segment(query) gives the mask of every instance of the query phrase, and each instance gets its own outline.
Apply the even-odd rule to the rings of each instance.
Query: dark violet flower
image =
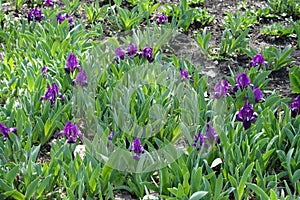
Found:
[[[199,131],[199,134],[198,135],[194,135],[195,139],[193,144],[191,145],[198,148],[196,149],[199,150],[200,150],[205,140],[205,138]]]
[[[215,85],[214,90],[214,98],[218,99],[227,95],[229,87],[229,85],[227,81],[225,79],[224,81],[220,81]]]
[[[131,56],[137,53],[138,51],[138,47],[132,42],[130,42],[129,46],[128,46],[126,54],[129,54],[127,55]]]
[[[120,58],[122,60],[124,60],[125,56],[125,51],[120,47],[118,47],[115,51],[115,57]]]
[[[71,29],[73,25],[73,18],[68,14],[67,14],[64,16],[63,17],[60,13],[56,15],[56,18],[59,23],[65,22],[63,21],[66,19],[68,19],[68,22],[70,26]]]
[[[43,66],[42,71],[44,77],[47,78],[47,67],[45,66]]]
[[[85,70],[80,70],[82,71],[79,71],[76,78],[73,83],[74,87],[75,86],[78,84],[82,87],[87,87],[88,85],[87,76]]]
[[[53,7],[54,5],[53,0],[45,0],[44,3],[45,6]]]
[[[190,80],[190,81],[194,82],[194,80],[192,76],[189,76],[188,71],[183,69],[180,69],[181,82],[182,81],[184,81],[189,78]]]
[[[291,107],[291,116],[294,118],[298,115],[300,114],[300,95],[298,95],[293,101],[291,104],[290,109]]]
[[[236,115],[236,119],[243,122],[243,126],[245,130],[249,129],[253,121],[254,123],[255,119],[256,121],[257,115],[254,111],[252,105],[249,103],[245,103],[243,107],[240,109]]]
[[[53,83],[51,88],[50,85],[48,85],[47,90],[43,97],[40,98],[40,101],[45,100],[49,100],[51,102],[51,106],[53,106],[58,96],[59,98],[60,96],[61,100],[64,100],[64,98],[62,94],[61,94],[57,85],[55,84],[57,83]]]
[[[64,18],[60,13],[56,15],[56,18],[59,23],[61,23],[65,20],[65,16]]]
[[[154,58],[151,56],[153,56],[152,53],[152,49],[149,45],[143,49],[141,53],[149,62],[153,62]]]
[[[114,136],[114,131],[112,130],[109,135],[108,138],[108,140],[112,141],[112,140]]]
[[[139,160],[140,159],[140,155],[144,150],[143,146],[141,145],[140,140],[139,138],[135,138],[134,140],[133,138],[132,145],[130,151],[134,151],[135,155],[134,153],[133,157],[135,160]]]
[[[253,90],[253,92],[255,100],[256,103],[260,102],[263,98],[263,96],[262,98],[263,94],[261,90],[257,87],[254,87]]]
[[[210,124],[206,124],[207,129],[206,130],[205,140],[209,142],[211,144],[219,143],[219,137],[212,126]]]
[[[163,24],[164,22],[168,20],[167,16],[163,14],[161,14],[158,18],[157,20],[158,24]]]
[[[236,92],[238,89],[239,87],[242,90],[246,88],[246,87],[250,85],[250,79],[247,75],[246,72],[241,72],[243,73],[238,74],[236,78],[236,85],[233,87],[232,92]]]
[[[17,133],[17,129],[15,128],[8,128],[4,123],[0,123],[0,131],[1,133],[4,137],[4,141],[8,139],[9,139],[9,137],[8,133],[11,132],[15,134],[17,136],[18,136]]]
[[[72,53],[68,56],[67,61],[67,67],[64,68],[67,73],[73,72],[76,69],[74,68],[79,68],[77,69],[81,70],[81,68],[78,64],[78,61],[75,55],[75,54]]]
[[[73,19],[71,15],[67,14],[65,15],[65,19],[68,19],[68,22],[72,28],[73,24]]]
[[[80,131],[78,129],[77,125],[72,123],[69,121],[67,121],[65,126],[62,131],[59,132],[56,137],[60,137],[58,136],[65,135],[67,139],[68,144],[69,143],[76,143],[76,139],[79,138],[81,141],[82,139],[82,135]]]
[[[268,67],[268,65],[265,61],[263,55],[260,53],[258,53],[258,54],[254,56],[250,63],[250,67],[254,67],[264,65],[267,67]]]
[[[28,16],[28,20],[31,21],[41,21],[43,19],[43,15],[41,10],[38,8],[34,8],[30,10]]]

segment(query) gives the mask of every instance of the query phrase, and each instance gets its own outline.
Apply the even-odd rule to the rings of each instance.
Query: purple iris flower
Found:
[[[132,145],[130,151],[134,151],[135,154],[133,155],[133,159],[138,160],[140,159],[140,155],[144,150],[143,146],[142,146],[139,138],[135,138],[134,140],[133,138]]]
[[[229,85],[227,81],[225,79],[224,81],[220,81],[215,85],[214,90],[214,98],[218,99],[227,95],[229,87]]]
[[[61,23],[65,20],[65,16],[64,18],[60,13],[56,15],[56,18],[59,23]]]
[[[138,47],[132,42],[131,41],[127,49],[126,54],[129,54],[127,55],[131,56],[137,53],[138,51]]]
[[[39,21],[43,20],[43,16],[42,11],[38,8],[34,8],[30,10],[28,16],[28,20],[31,21]]]
[[[254,67],[264,65],[267,67],[268,67],[268,65],[265,61],[263,55],[260,53],[258,53],[258,54],[254,56],[250,63],[250,67]]]
[[[253,90],[253,92],[255,100],[256,103],[260,102],[263,98],[263,94],[261,90],[257,87],[254,87]]]
[[[81,68],[78,63],[78,61],[75,55],[75,54],[72,53],[68,56],[67,61],[67,67],[64,68],[67,73],[73,72],[76,69],[74,68],[79,68],[77,69],[81,70]]]
[[[65,22],[63,21],[66,19],[68,19],[68,23],[69,23],[71,29],[73,26],[73,18],[68,14],[67,14],[64,16],[63,17],[60,13],[56,15],[56,18],[59,23]]]
[[[112,141],[112,140],[114,136],[114,131],[112,130],[109,135],[108,138],[108,140]]]
[[[44,5],[51,7],[55,6],[54,5],[53,0],[45,0],[44,3]]]
[[[47,67],[45,66],[43,66],[42,71],[44,77],[47,78]]]
[[[8,128],[4,123],[0,123],[0,131],[1,133],[4,137],[4,141],[8,139],[9,139],[9,137],[8,133],[11,132],[15,134],[17,136],[18,136],[17,133],[17,129],[15,128]]]
[[[167,16],[163,14],[162,14],[158,17],[157,22],[159,24],[163,24],[164,22],[168,20]]]
[[[56,137],[58,137],[62,135],[65,135],[67,139],[67,142],[70,143],[76,143],[76,139],[79,138],[81,141],[82,139],[82,135],[80,131],[78,129],[77,125],[72,123],[73,122],[67,121],[65,126],[62,131],[59,132]]]
[[[65,15],[65,19],[68,19],[68,22],[72,28],[73,24],[73,19],[71,15],[67,14]]]
[[[205,140],[205,138],[199,131],[199,134],[198,135],[194,135],[195,139],[193,144],[191,145],[195,147],[197,146],[197,150],[200,150]]]
[[[181,81],[184,81],[189,78],[191,82],[194,82],[194,78],[191,76],[189,76],[189,74],[187,70],[181,69],[180,70]]]
[[[152,53],[152,49],[148,44],[147,47],[144,48],[141,53],[149,62],[153,62],[154,58],[151,56],[153,56]]]
[[[243,122],[243,126],[245,130],[249,129],[251,126],[252,122],[256,121],[257,115],[254,111],[252,105],[248,102],[249,103],[245,103],[243,107],[240,109],[236,115],[236,119]]]
[[[117,58],[121,58],[119,59],[124,60],[125,56],[125,51],[120,47],[118,47],[115,51],[115,57]]]
[[[78,83],[81,87],[87,87],[88,85],[87,76],[85,70],[80,70],[82,71],[79,71],[76,78],[73,82],[73,86],[75,86],[75,88]]]
[[[242,90],[246,88],[246,87],[250,85],[250,79],[247,75],[246,72],[241,72],[243,73],[238,74],[236,78],[236,85],[233,87],[232,92],[235,92],[233,93],[238,92],[236,91],[240,88]]]
[[[293,101],[291,104],[290,109],[291,107],[291,116],[294,118],[298,115],[300,114],[300,95],[298,95]]]
[[[206,124],[207,129],[206,130],[205,140],[206,140],[211,144],[219,143],[219,137],[215,131],[215,129],[210,124]]]
[[[60,96],[61,100],[64,100],[64,98],[62,94],[61,94],[57,85],[55,84],[57,83],[53,83],[51,88],[49,84],[48,85],[47,90],[43,97],[40,98],[40,101],[45,100],[49,100],[51,103],[51,107],[53,106],[58,96],[59,98]]]
[[[200,133],[200,131],[198,135],[194,135],[195,137],[194,143],[191,145],[195,147],[197,146],[197,150],[201,150],[200,149],[205,142],[205,146],[208,150],[209,146],[209,145],[213,145],[220,142],[219,139],[219,137],[215,131],[215,129],[210,124],[206,124],[206,134],[205,136]],[[198,147],[197,145],[198,143]]]

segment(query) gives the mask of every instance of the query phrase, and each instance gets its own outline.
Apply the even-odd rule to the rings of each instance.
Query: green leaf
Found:
[[[270,200],[278,200],[277,196],[274,190],[272,188],[270,191]]]
[[[25,196],[21,193],[16,190],[10,190],[12,191],[8,191],[4,193],[5,196],[15,198],[13,199],[20,200],[24,200],[25,198]]]
[[[269,199],[268,195],[264,192],[262,188],[258,187],[256,184],[248,183],[247,182],[247,186],[252,190],[258,195],[261,197],[258,199]]]
[[[223,177],[221,173],[218,177],[218,178],[216,182],[214,194],[214,198],[217,199],[219,198],[217,197],[219,197],[223,187]]]
[[[242,199],[242,196],[244,192],[244,189],[247,179],[251,174],[254,164],[255,163],[251,163],[246,169],[243,174],[238,187],[237,189],[238,193],[238,198],[239,200]]]
[[[39,181],[39,177],[36,178],[36,179],[29,184],[26,190],[25,197],[27,199],[31,199],[32,196],[33,198],[33,195],[37,187]]]
[[[300,66],[295,66],[290,70],[289,74],[290,82],[291,89],[294,93],[298,93],[299,95],[300,91]]]
[[[2,191],[10,191],[14,189],[11,187],[1,179],[0,180],[0,187]]]
[[[12,184],[15,178],[19,171],[19,167],[18,165],[16,166],[6,174],[5,178],[8,183],[11,184]]]
[[[199,200],[203,198],[203,197],[207,195],[208,192],[206,191],[199,191],[194,193],[193,193],[191,197],[190,196],[189,200]]]
[[[294,173],[292,179],[292,183],[295,184],[299,181],[300,177],[300,169],[297,169]]]
[[[91,192],[94,192],[97,186],[97,179],[100,175],[100,166],[99,164],[92,174],[89,181],[89,185],[91,189]]]
[[[165,167],[159,170],[160,186],[160,193],[168,194],[168,189],[170,186],[170,180],[168,169]]]
[[[49,187],[49,182],[51,178],[53,175],[51,174],[49,174],[40,184],[38,187],[37,189],[36,187],[36,198],[39,199],[43,193],[47,186]],[[46,189],[49,191],[51,191],[52,188],[48,188]]]

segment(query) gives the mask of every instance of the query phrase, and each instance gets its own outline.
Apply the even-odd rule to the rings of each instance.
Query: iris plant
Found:
[[[44,3],[45,6],[53,7],[54,5],[53,0],[45,0]]]
[[[291,104],[290,109],[291,107],[291,116],[294,118],[298,115],[300,114],[300,95],[298,95],[293,101]]]
[[[126,54],[130,56],[134,56],[132,55],[137,54],[138,50],[138,47],[132,42],[131,41],[127,49]]]
[[[143,146],[142,146],[139,138],[135,138],[134,140],[133,138],[132,145],[130,151],[134,151],[133,159],[138,160],[140,160],[140,155],[144,150]]]
[[[17,129],[15,128],[8,128],[4,123],[0,123],[0,131],[1,133],[4,137],[4,141],[8,139],[9,139],[9,137],[8,133],[11,132],[15,134],[17,136],[18,136],[17,133]]]
[[[67,73],[73,72],[75,69],[76,68],[80,70],[81,70],[81,68],[75,55],[76,54],[71,53],[68,57],[67,59],[67,63],[65,68],[64,68]]]
[[[232,88],[232,92],[237,92],[239,88],[242,90],[246,88],[246,87],[250,85],[250,79],[247,75],[246,72],[241,72],[243,73],[238,74],[236,78],[236,83],[234,87]]]
[[[58,86],[57,87],[56,83],[53,83],[51,88],[49,84],[48,85],[47,90],[43,97],[40,98],[40,101],[45,100],[49,100],[51,103],[51,107],[53,106],[57,98],[60,97],[62,101],[63,99],[64,101],[64,97],[60,92]]]
[[[268,67],[268,65],[265,61],[263,55],[260,53],[258,53],[258,54],[254,56],[250,63],[250,67],[254,67],[264,65],[267,67]]]
[[[42,11],[38,8],[34,8],[30,10],[28,16],[28,20],[31,21],[39,21],[43,20],[43,16]]]
[[[44,77],[47,78],[47,67],[45,66],[43,66],[42,71]]]
[[[65,135],[66,139],[67,137],[67,142],[70,143],[76,143],[77,138],[80,138],[78,139],[82,140],[82,135],[80,131],[79,131],[77,126],[74,122],[74,125],[72,122],[68,121],[67,121],[65,126],[62,131],[59,132],[56,137],[60,137],[61,135]]]
[[[192,146],[197,147],[197,150],[201,150],[200,149],[205,142],[206,149],[207,147],[208,149],[209,145],[213,145],[217,143],[219,143],[219,137],[212,126],[210,124],[206,124],[206,135],[201,134],[200,131],[198,135],[194,135],[195,137],[194,144],[193,142]]]
[[[153,57],[152,52],[153,54],[152,49],[148,44],[148,46],[144,48],[141,52],[141,53],[149,62],[153,62],[154,58],[153,59],[152,55]]]
[[[77,84],[81,86],[82,87],[87,87],[88,85],[87,76],[85,70],[80,70],[82,71],[79,71],[76,78],[73,82],[73,86],[77,87],[76,86]]]
[[[163,14],[162,14],[158,17],[157,22],[158,24],[162,24],[168,20],[167,16]]]
[[[67,19],[71,29],[72,26],[73,28],[73,18],[68,14],[67,14],[64,16],[59,13],[59,14],[56,15],[56,18],[59,23],[65,22],[63,21]]]
[[[236,119],[239,121],[243,122],[243,126],[245,130],[249,129],[250,128],[252,123],[256,120],[257,116],[257,115],[254,111],[252,105],[248,102],[247,101],[241,109],[240,109],[236,115]]]
[[[189,75],[188,71],[183,69],[180,69],[180,71],[181,81],[185,81],[186,79],[190,79],[190,81],[194,82],[194,81],[193,77]]]
[[[108,140],[112,141],[111,140],[113,139],[114,135],[114,131],[112,130],[109,135],[108,138]]]
[[[229,85],[227,81],[225,79],[224,81],[220,81],[215,85],[214,90],[214,98],[218,99],[227,95],[229,87]]]

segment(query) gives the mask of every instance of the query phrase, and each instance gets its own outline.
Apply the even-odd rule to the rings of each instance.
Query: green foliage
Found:
[[[299,94],[300,92],[300,67],[298,66],[294,66],[289,72],[289,76],[291,89],[293,92]]]
[[[300,5],[298,1],[292,0],[268,0],[267,3],[268,7],[270,8],[273,13],[285,16],[295,16],[295,17],[299,16],[300,12]]]
[[[199,73],[202,67],[194,64],[184,57],[166,54],[163,49],[176,35],[178,29],[188,31],[192,24],[203,27],[214,19],[204,8],[194,7],[205,2],[201,0],[181,0],[180,4],[165,4],[163,13],[172,18],[172,23],[160,25],[151,22],[151,16],[160,4],[149,0],[136,1],[130,0],[125,8],[120,0],[100,2],[96,1],[88,6],[78,0],[70,1],[64,0],[65,7],[46,8],[42,6],[43,1],[30,1],[29,6],[42,7],[44,19],[40,22],[30,22],[22,15],[20,20],[0,9],[0,24],[1,59],[0,68],[0,122],[10,128],[17,127],[17,136],[9,131],[6,141],[0,132],[0,199],[114,199],[116,193],[128,192],[137,198],[190,199],[272,199],[296,199],[300,194],[300,170],[299,137],[300,117],[292,118],[290,108],[291,98],[281,98],[272,87],[272,93],[265,94],[271,72],[291,65],[293,47],[288,46],[282,50],[272,46],[263,48],[261,52],[268,63],[268,67],[239,68],[227,78],[231,88],[235,85],[237,72],[246,72],[254,86],[262,89],[264,101],[255,102],[252,88],[240,89],[234,94],[230,92],[226,97],[214,100],[212,87],[208,77]],[[258,17],[265,14],[298,15],[298,1],[273,1],[269,0],[265,13],[261,10],[251,10],[245,5],[245,13],[226,13],[223,23],[225,29],[221,38],[220,55],[233,56],[245,53],[251,58],[259,52],[255,49],[248,49],[250,28],[258,22]],[[76,151],[81,142],[69,143],[63,138],[54,139],[57,133],[63,129],[67,120],[75,122],[84,135],[84,146],[86,150],[82,158]],[[69,53],[75,53],[81,67],[86,71],[89,80],[87,88],[73,87],[72,84],[79,70],[69,74],[64,71]],[[149,44],[153,49],[154,61],[150,63],[140,54],[131,57],[126,54],[124,60],[117,59],[114,51],[119,47],[126,49],[131,41],[137,46],[139,52]],[[236,120],[238,110],[245,104],[245,96],[252,105],[257,117],[249,129],[244,130],[242,123]],[[207,137],[206,122],[213,126],[220,142],[212,145],[204,144],[198,149],[191,145],[195,142],[194,135],[200,133]],[[49,101],[40,101],[40,97],[44,95],[48,85],[56,82],[66,100],[56,100],[52,107]],[[198,31],[195,39],[203,54],[209,54],[211,35],[205,27],[202,32]],[[299,67],[295,66],[289,72],[291,88],[294,93],[300,93]],[[132,140],[136,137],[141,138],[141,144],[144,148],[139,161],[133,159]],[[282,35],[293,32],[274,23],[266,32]],[[59,13],[73,15],[74,26],[70,27],[68,20],[58,24],[55,16]],[[130,30],[130,35],[108,37],[111,31]],[[187,70],[192,79],[183,80],[179,69]],[[87,27],[79,17],[84,10],[90,23]],[[300,40],[299,22],[292,22],[292,27]],[[24,1],[13,1],[16,9],[23,8]],[[47,78],[42,75],[43,65],[48,67]],[[114,135],[111,141],[107,138],[113,129]],[[109,32],[102,41],[102,31]],[[146,25],[143,29],[137,28]]]
[[[237,37],[244,31],[252,26],[257,23],[257,17],[251,14],[247,15],[243,15],[239,12],[236,12],[235,16],[233,13],[229,12],[227,12],[225,18],[224,16],[223,23],[225,28],[231,30],[233,37]]]
[[[211,33],[206,33],[206,29],[205,27],[202,33],[202,34],[198,31],[195,39],[200,48],[202,53],[204,54],[208,54],[210,49],[209,44],[209,42],[211,38]]]
[[[299,21],[295,22],[291,22],[291,26],[292,26],[297,36],[298,46],[299,49],[300,47],[300,26]]]
[[[184,30],[182,31],[187,31],[191,24],[194,23],[200,23],[200,26],[203,26],[212,22],[213,18],[204,8],[191,8],[187,0],[181,0],[179,5],[174,4],[168,5],[170,4],[164,4],[164,6],[165,10],[162,12],[166,13],[166,16],[171,16],[177,20],[178,21],[177,26],[182,28]]]
[[[84,8],[87,14],[88,20],[89,22],[93,24],[99,21],[103,21],[106,16],[108,13],[108,11],[109,5],[105,5],[100,8],[99,3],[99,1],[97,0],[97,1],[91,4],[90,6],[84,5]]]
[[[271,46],[262,50],[262,53],[269,66],[271,70],[278,70],[285,67],[289,65],[293,60],[291,57],[291,54],[295,48],[294,48],[289,45],[282,50],[279,49],[273,46]]]
[[[286,36],[292,34],[293,34],[294,30],[295,29],[291,27],[287,27],[278,23],[274,23],[274,24],[266,26],[264,26],[264,27],[260,29],[260,32],[265,35],[282,36]]]
[[[227,27],[223,32],[221,40],[220,52],[218,52],[222,55],[231,55],[235,53],[239,53],[243,51],[242,50],[246,48],[249,42],[249,38],[247,38],[247,34],[249,33],[249,29],[248,28],[244,31],[243,31],[239,34],[235,36],[234,35],[231,29],[227,29]]]

